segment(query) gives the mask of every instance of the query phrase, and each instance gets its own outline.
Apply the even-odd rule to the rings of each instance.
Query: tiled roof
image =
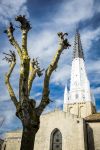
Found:
[[[84,118],[86,121],[92,121],[90,122],[95,121],[96,121],[100,122],[100,113],[97,113],[90,115]]]

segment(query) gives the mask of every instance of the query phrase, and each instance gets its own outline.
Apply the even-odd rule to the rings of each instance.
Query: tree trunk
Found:
[[[24,127],[23,130],[21,143],[21,147],[20,150],[34,150],[35,134],[36,136],[37,131],[35,128],[34,130],[29,128],[30,129],[28,129]],[[35,132],[35,130],[36,130],[36,131]]]

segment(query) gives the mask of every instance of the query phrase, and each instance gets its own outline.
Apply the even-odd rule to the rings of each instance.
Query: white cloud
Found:
[[[11,123],[15,117],[15,113],[14,110],[7,110],[5,111],[4,111],[3,115],[5,119],[4,124],[6,125],[11,124]]]
[[[58,11],[56,15],[54,18],[54,22],[58,24],[58,23],[62,25],[69,25],[69,26],[73,24],[74,24],[74,26],[81,21],[83,21],[90,18],[94,15],[94,7],[93,9],[94,4],[94,0],[86,0],[82,1],[78,0],[71,0],[68,2],[69,1],[64,1],[64,2],[59,9],[59,13]]]
[[[57,99],[55,101],[55,107],[58,108],[63,104],[63,99],[61,98]]]
[[[88,63],[90,64],[87,64],[88,70],[90,72],[94,72],[96,74],[100,74],[100,67],[99,63],[100,65],[100,60],[94,61],[93,60]]]
[[[47,68],[49,64],[52,60],[57,50],[58,46],[58,39],[57,32],[52,30],[53,29],[48,29],[47,31],[46,29],[42,31],[36,35],[33,34],[32,37],[31,35],[28,41],[28,45],[29,53],[32,59],[32,57],[39,57],[40,67],[41,65],[41,67],[46,69]],[[58,66],[57,71],[53,73],[51,81],[52,82],[57,84],[60,83],[64,84],[64,80],[67,80],[69,78],[70,70],[69,72],[70,65],[69,67],[69,62],[71,58],[71,49],[67,50],[64,50],[63,54],[61,56]],[[69,40],[70,41],[73,39]]]
[[[92,0],[86,0],[82,2],[79,0],[72,0],[68,2],[64,1],[64,2],[59,8],[56,14],[56,15],[53,16],[53,21],[54,22],[50,23],[50,27],[47,30],[46,28],[38,34],[30,37],[29,42],[30,55],[33,56],[39,56],[42,64],[45,67],[49,64],[56,51],[57,47],[57,38],[56,33],[62,29],[62,31],[67,30],[68,32],[69,33],[74,31],[75,33],[75,29],[77,25],[80,21],[85,21],[86,19],[90,19],[95,14],[96,10],[95,8],[94,10],[94,1]],[[64,83],[64,81],[69,78],[70,74],[70,66],[67,70],[68,62],[70,61],[71,63],[71,54],[67,53],[69,54],[64,53],[63,58],[61,58],[60,63],[58,66],[57,72],[54,72],[54,74],[52,78],[52,82],[65,84]],[[94,40],[97,41],[99,38],[100,32],[100,28],[94,29],[96,30],[91,30],[90,28],[86,29],[83,30],[81,35],[82,41],[83,46],[86,51],[90,49]],[[73,42],[74,38],[72,36],[71,38],[72,39],[68,40]],[[72,49],[71,47],[70,50]],[[52,27],[51,25],[52,23]]]
[[[61,31],[66,31],[69,33],[75,32],[75,29],[77,25],[80,21],[86,21],[84,20],[89,19],[95,14],[96,10],[96,9],[93,8],[93,0],[86,0],[82,1],[78,0],[72,0],[68,2],[64,2],[58,9],[58,12],[53,16],[52,23],[50,23],[49,27],[43,30],[38,33],[34,34],[34,32],[31,32],[28,41],[28,47],[31,58],[39,56],[41,64],[41,66],[46,67],[47,67],[55,53],[57,48],[57,32],[63,30]],[[11,0],[10,1],[4,0],[0,2],[1,3],[0,8],[0,16],[1,16],[0,20],[3,18],[4,23],[8,21],[8,17],[9,15],[11,19],[12,18],[21,12],[26,14],[28,13],[26,4],[27,0],[16,0],[16,2]],[[70,69],[71,65],[69,65],[69,60],[71,63],[71,47],[68,53],[67,51],[67,55],[64,51],[64,55],[62,56],[58,66],[57,72],[54,72],[51,81],[53,83],[59,84],[59,83],[64,85],[67,80],[68,78],[69,80],[71,70]],[[83,30],[81,35],[82,39],[82,43],[85,50],[90,50],[93,41],[99,39],[100,32],[100,28],[98,28],[94,30],[92,30],[88,28]],[[99,72],[99,66],[96,64],[100,62],[96,62],[92,61],[88,66],[89,72],[93,73],[94,71]],[[13,81],[15,80],[16,76],[17,73],[18,75],[18,68],[16,68]],[[69,40],[73,42],[74,39],[72,34],[72,36]],[[4,66],[3,72],[7,71],[6,70],[5,65],[6,67],[5,62],[3,68]],[[4,99],[2,100],[9,98],[5,96],[1,98]]]
[[[1,95],[0,93],[0,101],[5,101],[9,99],[10,99],[9,95],[6,91],[4,95],[4,93]]]
[[[65,85],[66,84],[68,79],[69,79],[70,76],[70,72],[71,66],[66,64],[61,64],[60,67],[58,67],[57,71],[53,73],[52,79],[51,82],[58,84],[60,83],[61,84]],[[65,82],[66,82],[66,83],[65,84]]]
[[[65,2],[60,6],[56,15],[54,15],[54,22],[52,22],[57,24],[54,24],[53,25],[51,29],[51,27],[47,29],[45,28],[44,30],[37,34],[35,34],[31,32],[31,36],[29,37],[28,44],[29,53],[31,57],[37,57],[39,56],[41,64],[41,67],[43,64],[43,67],[47,67],[55,53],[57,48],[57,36],[55,28],[55,25],[57,26],[58,24],[58,28],[57,31],[59,28],[59,24],[62,29],[66,27],[64,26],[68,27],[68,32],[72,32],[75,28],[75,25],[81,21],[91,18],[94,14],[93,5],[93,0],[86,0],[83,2],[82,2],[79,0],[72,0],[68,2]],[[69,78],[70,72],[69,68],[67,69],[69,58],[71,62],[71,56],[68,52],[67,56],[65,52],[63,56],[63,60],[61,57],[60,65],[58,66],[57,73],[55,72],[53,76],[52,81],[57,82],[55,83],[61,82],[59,83],[63,82],[64,84],[64,80],[67,78]],[[93,40],[97,40],[99,36],[100,32],[100,28],[97,29],[93,31],[89,29],[82,31],[82,39],[83,47],[87,49],[88,49],[91,47],[92,43]],[[7,0],[3,0],[1,4],[5,6],[6,4],[9,11],[9,7],[7,6],[11,5],[15,7],[16,3],[11,1],[6,3]],[[17,11],[21,12],[20,11],[20,7],[22,9],[26,2],[26,0],[22,0],[17,4],[19,9]],[[18,73],[18,68],[16,70]],[[16,0],[18,1],[20,0]],[[65,63],[66,61],[66,65]]]
[[[2,128],[4,128],[6,126],[12,125],[11,124],[12,122],[15,117],[15,109],[13,105],[7,102],[7,104],[6,104],[4,109],[3,107],[3,111],[0,111],[0,115],[1,119],[5,120],[3,122]]]
[[[9,20],[10,20],[14,17],[19,14],[24,14],[28,16],[29,14],[27,9],[27,5],[26,4],[27,0],[1,0],[0,3],[0,19],[1,23],[6,24],[7,24]]]
[[[93,91],[95,95],[100,94],[100,87],[97,87],[93,89]]]
[[[92,46],[93,41],[98,41],[100,38],[100,27],[98,27],[98,28],[93,30],[89,29],[87,29],[87,28],[83,30],[81,36],[83,48],[87,50],[90,50],[91,46]],[[91,51],[92,50],[94,49],[91,49]]]
[[[86,68],[87,72],[90,76],[89,76],[91,80],[90,79],[90,84],[92,82],[93,83],[95,84],[93,85],[98,84],[100,83],[100,67],[99,63],[100,65],[100,60],[92,60],[88,61],[88,63],[86,64]]]
[[[42,64],[46,64],[47,61],[50,61],[50,59],[53,55],[55,52],[56,42],[55,42],[57,38],[56,39],[57,35],[56,37],[57,33],[56,35],[53,31],[49,30],[45,31],[47,30],[44,30],[42,31],[38,34],[34,35],[34,32],[33,34],[28,41],[29,51],[29,53],[32,59],[32,57],[38,57],[38,55]]]

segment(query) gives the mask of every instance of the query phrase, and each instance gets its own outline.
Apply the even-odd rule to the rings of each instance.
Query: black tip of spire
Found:
[[[76,34],[79,33],[79,25],[77,23],[76,28]]]
[[[79,33],[79,28],[76,28],[76,33]]]
[[[73,55],[73,59],[78,58],[83,58],[84,60],[84,56],[82,46],[80,37],[79,28],[76,28],[76,32],[75,36],[74,47]]]

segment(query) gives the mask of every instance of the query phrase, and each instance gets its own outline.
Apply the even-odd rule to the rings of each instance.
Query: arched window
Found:
[[[60,129],[54,129],[52,133],[51,133],[50,146],[50,150],[62,150],[62,136],[60,131],[58,130]]]

